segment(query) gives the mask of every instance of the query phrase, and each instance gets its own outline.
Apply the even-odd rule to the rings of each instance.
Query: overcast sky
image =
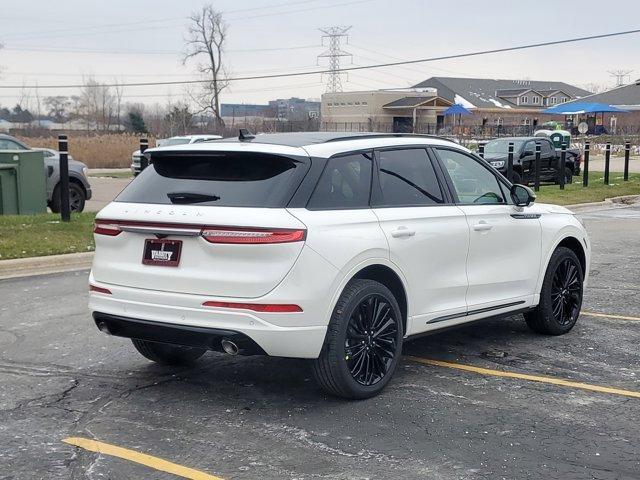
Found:
[[[640,28],[640,2],[636,0],[603,0],[513,2],[482,0],[421,1],[417,0],[243,0],[219,0],[212,3],[223,12],[228,23],[227,68],[234,75],[316,70],[316,56],[323,51],[318,28],[336,25],[351,25],[349,44],[343,48],[353,54],[353,64],[360,65],[437,56]],[[156,81],[194,78],[194,65],[181,63],[188,14],[204,5],[202,0],[57,0],[1,1],[0,40],[6,47],[0,51],[0,85],[73,84],[91,76],[100,81]],[[355,90],[406,87],[432,76],[453,76],[565,81],[579,86],[590,84],[613,84],[607,70],[633,69],[632,78],[640,78],[640,34],[623,37],[470,58],[355,72],[343,80],[344,90]],[[262,103],[270,99],[294,96],[318,99],[325,88],[319,75],[233,83],[223,96],[223,102]],[[183,86],[127,87],[124,94],[128,102],[163,103],[184,97]],[[14,105],[20,91],[1,89],[0,105]],[[40,90],[40,96],[78,93],[72,90]]]

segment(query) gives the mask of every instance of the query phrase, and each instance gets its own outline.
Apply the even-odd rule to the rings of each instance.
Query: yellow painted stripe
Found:
[[[628,316],[609,314],[590,312],[586,312],[582,311],[581,314],[582,315],[594,317],[607,318],[618,319],[632,321],[640,321],[640,317]]]
[[[79,447],[89,451],[95,452],[120,458],[152,468],[159,471],[165,472],[189,479],[196,480],[223,480],[219,477],[215,476],[190,468],[179,465],[153,456],[99,441],[77,437],[72,437],[61,440],[65,443]]]
[[[408,359],[414,362],[422,364],[449,368],[471,372],[483,375],[510,378],[556,385],[561,386],[580,389],[602,393],[612,394],[636,398],[640,398],[640,392],[589,384],[566,380],[559,378],[532,375],[506,371],[488,369],[469,365],[417,357],[409,355]]]

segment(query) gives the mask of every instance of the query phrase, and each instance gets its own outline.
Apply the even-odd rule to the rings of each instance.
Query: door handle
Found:
[[[473,226],[474,231],[488,231],[492,229],[493,225],[490,224],[483,220],[482,220]]]
[[[398,229],[391,231],[391,233],[392,237],[397,238],[410,237],[415,235],[415,231],[411,230],[404,226],[399,226]]]

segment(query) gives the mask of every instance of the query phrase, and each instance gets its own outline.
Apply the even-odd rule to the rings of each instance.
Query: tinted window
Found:
[[[551,154],[554,150],[554,149],[550,142],[546,141],[541,141],[541,153],[544,154]]]
[[[355,154],[346,156],[336,157],[329,159],[320,179],[308,204],[308,208],[315,209],[354,208],[360,208],[369,206],[370,188],[371,183],[372,163],[370,156],[366,154]]]
[[[281,207],[287,204],[308,168],[308,163],[301,160],[280,156],[256,153],[216,152],[217,153],[197,154],[165,155],[158,157],[152,157],[152,164],[146,169],[117,197],[116,201],[123,202],[161,204],[188,204],[247,207]]]
[[[402,150],[381,151],[378,156],[380,184],[382,196],[380,206],[398,206],[427,205],[439,203],[443,203],[443,196],[437,180],[435,172],[426,151],[422,149],[408,149]]]
[[[442,149],[438,149],[438,153],[443,162],[446,169],[450,176],[460,203],[467,204],[484,204],[505,203],[502,190],[497,179],[491,171],[486,168],[473,158],[463,153]]]

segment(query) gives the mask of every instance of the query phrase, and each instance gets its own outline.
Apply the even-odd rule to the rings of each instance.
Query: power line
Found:
[[[354,66],[337,69],[337,72],[345,72],[423,63],[471,57],[499,53],[509,52],[555,45],[573,43],[585,41],[640,33],[640,29],[632,30],[552,41],[486,50],[419,59],[359,66]],[[303,72],[292,72],[267,75],[229,77],[226,81],[258,80],[333,73],[333,69]],[[186,80],[184,81],[144,82],[108,84],[101,84],[100,87],[131,87],[192,84],[210,83],[210,80]],[[75,84],[73,85],[41,85],[37,86],[15,85],[0,85],[0,89],[18,89],[29,88],[50,89],[83,88],[87,85]]]

